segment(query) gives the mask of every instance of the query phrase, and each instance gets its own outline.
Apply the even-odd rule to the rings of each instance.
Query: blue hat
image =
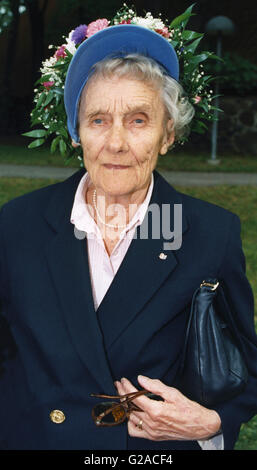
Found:
[[[79,142],[79,137],[77,131],[78,107],[80,96],[89,76],[92,66],[108,56],[120,57],[130,53],[140,53],[153,59],[163,67],[172,78],[178,81],[179,75],[179,65],[177,56],[175,51],[171,44],[164,37],[157,33],[144,27],[133,25],[116,25],[104,29],[94,34],[87,39],[79,46],[72,59],[68,69],[65,83],[64,96],[64,100],[67,117],[67,124],[70,135],[75,142]]]

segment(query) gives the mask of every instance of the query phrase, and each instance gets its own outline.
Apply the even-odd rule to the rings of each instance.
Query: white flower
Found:
[[[42,68],[41,66],[40,70],[42,74],[42,75],[46,75],[54,73],[52,69],[53,65],[55,65],[57,60],[54,56],[51,57],[42,62]]]
[[[155,30],[156,29],[162,29],[166,26],[165,25],[161,20],[160,18],[153,18],[151,15],[151,13],[147,13],[146,17],[145,18],[139,17],[134,17],[132,20],[133,23],[139,26],[146,27],[146,28]]]
[[[70,35],[66,38],[66,42],[65,47],[71,54],[74,54],[76,51],[75,43],[71,38],[72,35],[74,31],[73,29],[69,34]]]

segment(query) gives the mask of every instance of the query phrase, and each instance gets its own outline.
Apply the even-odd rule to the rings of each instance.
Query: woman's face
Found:
[[[165,120],[165,113],[164,106],[157,90],[145,83],[134,79],[113,77],[109,79],[99,78],[90,82],[82,94],[79,116],[79,132],[84,158],[84,163],[94,185],[98,189],[111,196],[122,196],[129,195],[148,186],[152,172],[157,162],[158,154],[165,154],[175,138],[172,129],[172,120]]]

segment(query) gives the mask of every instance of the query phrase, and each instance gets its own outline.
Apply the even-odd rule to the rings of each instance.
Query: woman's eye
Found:
[[[144,120],[139,118],[138,118],[133,121],[137,124],[141,124],[144,123]]]
[[[98,118],[93,121],[94,123],[95,124],[99,124],[97,125],[102,124],[102,119]]]

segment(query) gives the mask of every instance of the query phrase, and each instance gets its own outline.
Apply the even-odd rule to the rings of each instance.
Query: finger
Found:
[[[122,402],[127,400],[128,399],[132,408],[136,410],[141,411],[141,410],[135,403],[133,398],[133,400],[129,400],[129,393],[130,393],[135,394],[138,390],[136,389],[132,392],[127,393],[129,392],[126,391],[121,383],[117,381],[115,384],[117,389],[117,393],[121,396],[120,401]]]
[[[124,377],[122,378],[121,379],[120,383],[122,386],[126,391],[126,393],[135,392],[139,390],[126,378]]]
[[[148,377],[140,375],[138,377],[138,381],[141,386],[145,389],[157,395],[161,396],[164,400],[169,402],[173,402],[179,399],[182,395],[176,388],[172,387],[166,385],[158,379],[152,379]]]
[[[188,437],[185,437],[183,432],[180,431],[175,428],[173,430],[171,426],[162,426],[162,424],[153,422],[146,413],[139,415],[134,411],[130,415],[130,421],[137,429],[133,430],[138,438],[138,429],[140,432],[144,431],[145,438],[156,441],[173,440],[188,440]],[[138,426],[141,420],[142,422],[142,429]]]
[[[120,383],[122,382],[117,381],[114,383],[115,385],[119,395],[121,395],[125,393],[124,390],[124,388],[122,384]]]
[[[128,433],[131,437],[135,437],[149,439],[153,440],[152,439],[151,437],[148,433],[145,425],[143,419],[142,428],[137,425],[140,423],[140,420],[135,417],[135,415],[132,419],[132,414],[128,422]]]
[[[154,422],[153,422],[151,418],[148,414],[144,412],[140,412],[132,410],[134,411],[130,413],[130,415],[129,419],[136,425],[143,421],[144,425],[144,428],[150,435],[152,431],[153,432],[156,427]]]
[[[150,418],[145,414],[139,417],[133,412],[130,416],[129,423],[134,426],[128,426],[128,430],[133,432],[133,436],[138,437],[142,437],[146,438],[150,440],[158,441],[167,440],[173,440],[177,438],[177,435],[172,433],[169,429],[169,432],[165,429],[160,428],[154,424],[157,423],[152,422]],[[141,426],[139,425],[141,422]]]
[[[144,411],[148,413],[158,413],[158,411],[163,404],[164,403],[153,399],[148,398],[144,395],[140,396],[140,397],[133,399],[133,403],[134,403],[140,408]],[[128,393],[133,392],[138,390],[131,384],[131,383],[128,379],[124,378],[121,379],[121,385],[122,383],[124,393]]]
[[[121,381],[122,382],[116,381],[115,384],[118,391],[119,395],[125,395],[129,393],[133,393],[139,391],[131,384],[132,383],[128,381],[126,382],[125,380],[125,383]]]

